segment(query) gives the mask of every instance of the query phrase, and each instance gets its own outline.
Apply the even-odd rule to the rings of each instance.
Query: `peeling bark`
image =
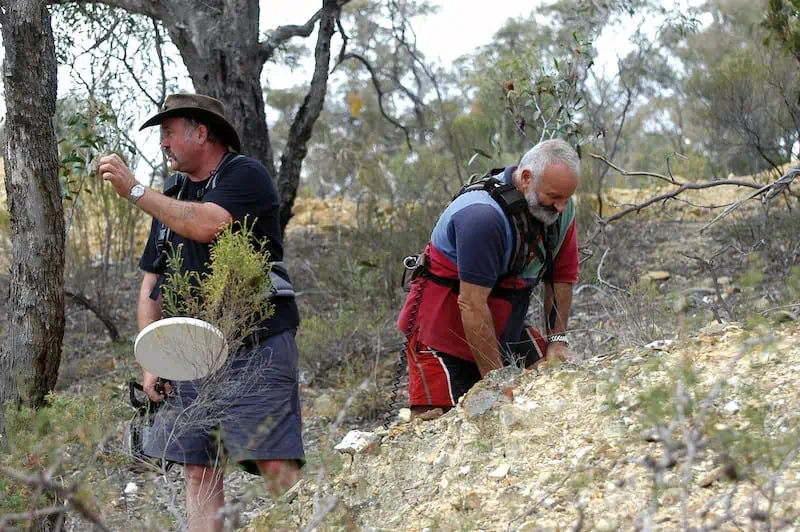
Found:
[[[5,52],[3,71],[7,113],[5,155],[7,192],[13,249],[11,270],[8,329],[4,345],[0,346],[0,403],[43,405],[46,394],[54,388],[57,379],[64,329],[64,220],[58,176],[57,141],[52,123],[56,102],[56,58],[49,13],[45,0],[17,0],[12,2],[0,2],[3,41]]]

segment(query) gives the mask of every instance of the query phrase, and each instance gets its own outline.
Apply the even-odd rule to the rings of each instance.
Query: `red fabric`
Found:
[[[564,240],[553,262],[554,268],[554,282],[574,284],[578,282],[579,264],[577,236],[576,224],[574,217],[565,235]]]
[[[409,405],[414,406],[422,406],[443,407],[454,406],[458,399],[481,377],[476,365],[473,371],[466,372],[452,366],[451,362],[447,363],[435,353],[430,352],[429,346],[419,342],[416,333],[408,341],[408,348],[406,352],[409,376]],[[527,330],[533,340],[541,358],[544,359],[547,351],[547,342],[536,328],[529,326]]]
[[[453,395],[449,375],[439,358],[431,353],[419,353],[420,349],[424,351],[429,347],[418,343],[415,335],[409,343],[408,351],[406,353],[408,361],[409,381],[409,406],[454,406],[457,399]]]
[[[434,349],[462,359],[473,361],[473,356],[466,339],[461,317],[461,312],[458,306],[458,296],[449,287],[438,284],[428,278],[421,277],[414,280],[398,321],[398,328],[406,334],[417,332],[419,340]],[[429,260],[429,271],[439,277],[450,279],[458,279],[456,265],[429,243],[426,247],[425,253]],[[490,296],[488,303],[493,319],[497,338],[501,337],[511,311],[511,302]],[[415,317],[413,330],[409,331],[410,316],[413,311],[420,288],[424,284],[424,297],[422,297]],[[524,282],[511,278],[500,285],[505,287],[524,286]]]

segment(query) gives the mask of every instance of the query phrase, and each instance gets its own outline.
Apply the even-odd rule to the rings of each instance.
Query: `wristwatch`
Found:
[[[547,343],[562,343],[569,347],[569,342],[568,338],[566,334],[556,334],[547,336]]]
[[[138,201],[145,193],[145,187],[138,182],[131,188],[128,200],[135,205]]]

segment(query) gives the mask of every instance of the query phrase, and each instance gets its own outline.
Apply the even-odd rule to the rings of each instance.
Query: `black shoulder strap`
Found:
[[[493,169],[481,178],[462,187],[460,191],[455,195],[454,199],[465,193],[475,191],[487,191],[490,196],[501,208],[508,219],[512,229],[513,243],[512,253],[508,272],[503,277],[518,275],[527,264],[530,253],[538,251],[537,240],[539,225],[531,215],[529,211],[527,201],[524,196],[513,183],[505,183],[496,177],[504,172],[504,169]]]
[[[553,285],[554,273],[554,269],[553,265],[555,249],[558,245],[560,234],[560,216],[556,221],[556,222],[546,227],[543,236],[543,242],[545,249],[545,258],[542,278],[549,284]]]
[[[206,191],[210,189],[212,190],[216,188],[217,180],[220,175],[224,172],[232,162],[240,158],[244,158],[244,156],[233,152],[226,152],[217,167],[212,173],[208,182],[205,187]]]

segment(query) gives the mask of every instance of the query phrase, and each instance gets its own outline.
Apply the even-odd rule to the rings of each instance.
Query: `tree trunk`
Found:
[[[5,154],[7,192],[13,248],[10,288],[8,329],[5,344],[0,352],[0,403],[42,405],[46,394],[54,388],[58,374],[64,330],[64,223],[58,175],[57,143],[52,121],[55,113],[56,95],[56,58],[49,13],[44,0],[0,0],[0,18],[5,56],[3,73],[7,112]]]
[[[336,0],[324,0],[315,49],[315,68],[309,90],[293,121],[284,151],[282,155],[278,186],[280,201],[280,216],[281,230],[284,231],[292,215],[292,208],[296,198],[303,161],[308,151],[307,143],[311,137],[313,127],[322,110],[327,90],[327,84],[329,71],[331,39],[335,31],[335,25],[339,10]]]
[[[260,79],[263,67],[258,33],[259,5],[257,0],[238,0],[198,2],[189,0],[173,1],[168,6],[169,14],[163,21],[173,42],[179,50],[192,80],[196,91],[219,99],[225,103],[227,116],[241,137],[243,153],[259,160],[266,166],[272,176],[276,177],[273,152],[271,146]]]

